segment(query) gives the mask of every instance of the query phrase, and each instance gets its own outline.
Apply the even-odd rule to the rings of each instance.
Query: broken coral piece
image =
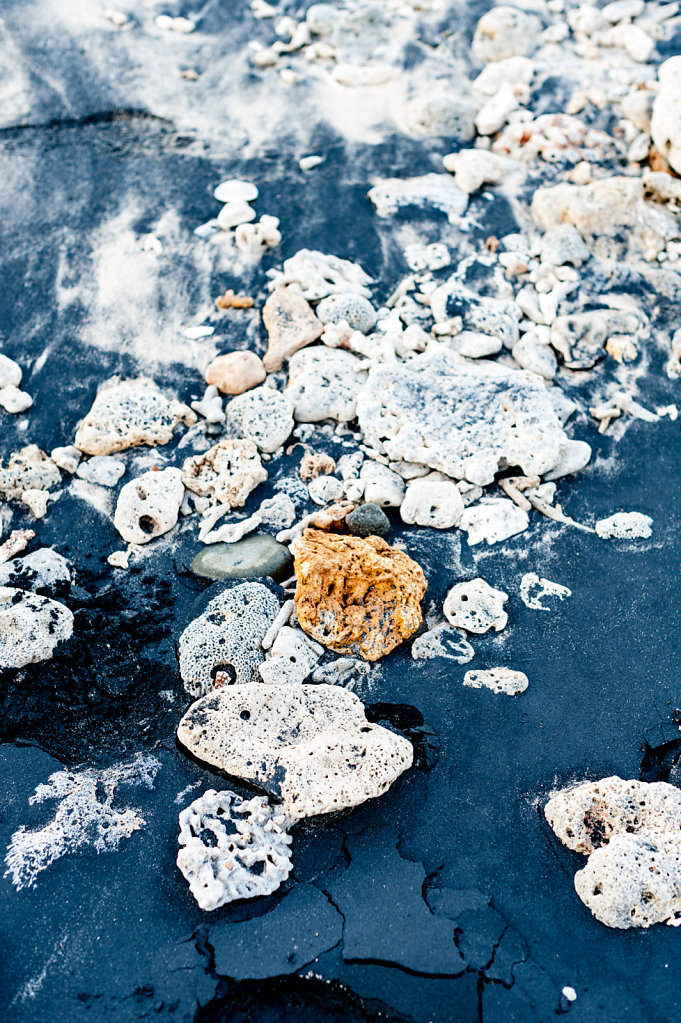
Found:
[[[509,696],[516,696],[528,689],[529,681],[525,673],[505,667],[499,667],[490,669],[469,671],[465,674],[463,684],[468,687],[475,688],[487,688],[496,693],[503,693]]]
[[[503,606],[508,599],[508,594],[491,586],[483,578],[474,579],[456,584],[448,593],[444,603],[444,614],[450,624],[458,628],[462,628],[471,633],[484,634],[492,628],[497,632],[502,630],[507,624],[508,616]]]
[[[324,684],[283,686],[262,684],[226,686],[198,700],[187,711],[178,728],[178,740],[198,758],[259,787],[281,801],[286,815],[294,820],[356,806],[385,792],[400,774],[412,765],[413,746],[403,737],[367,720],[362,703],[354,694],[338,686]]]
[[[294,545],[294,567],[297,579],[295,599],[299,625],[316,641],[337,652],[357,655],[372,662],[387,654],[416,631],[422,622],[420,601],[425,593],[426,584],[422,568],[404,552],[390,546],[379,537],[350,537],[307,528]]]
[[[171,530],[177,521],[185,490],[180,469],[171,467],[160,470],[150,470],[123,486],[118,497],[114,518],[114,525],[123,539],[128,543],[145,544]]]
[[[588,857],[587,865],[575,874],[574,884],[580,899],[601,923],[614,928],[648,927],[661,921],[677,926],[681,921],[681,792],[676,786],[661,782],[645,782],[612,776],[559,791],[546,803],[545,816],[552,829],[565,846]]]
[[[267,479],[267,472],[262,465],[257,447],[251,439],[222,438],[218,443],[202,454],[189,457],[184,463],[182,480],[187,489],[201,497],[209,498],[217,504],[231,508],[242,507],[250,494],[259,484]]]
[[[214,910],[230,901],[267,895],[275,891],[289,875],[292,868],[290,853],[291,837],[285,832],[286,818],[263,797],[256,796],[247,801],[230,790],[216,791],[210,788],[180,813],[179,849],[177,864],[200,908],[204,910]]]
[[[143,377],[131,380],[123,381],[113,378],[105,382],[99,389],[92,407],[78,427],[74,444],[80,450],[89,455],[106,455],[141,445],[157,446],[167,444],[171,439],[174,431],[180,424],[193,425],[196,421],[196,414],[179,400],[166,398],[152,379]]]

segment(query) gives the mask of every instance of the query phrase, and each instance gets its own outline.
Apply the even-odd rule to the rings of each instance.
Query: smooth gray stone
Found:
[[[290,572],[292,558],[288,548],[269,535],[247,536],[236,543],[217,543],[206,546],[193,560],[191,566],[193,572],[199,576],[215,579],[238,578],[250,579],[268,576],[277,579],[284,579]]]

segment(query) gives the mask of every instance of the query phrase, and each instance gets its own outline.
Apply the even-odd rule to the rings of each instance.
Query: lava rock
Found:
[[[369,502],[359,506],[346,516],[345,523],[348,530],[351,534],[361,537],[376,536],[382,537],[388,534],[391,528],[390,521],[379,505],[373,502]]]

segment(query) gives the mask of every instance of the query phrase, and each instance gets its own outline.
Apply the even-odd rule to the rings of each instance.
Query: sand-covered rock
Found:
[[[372,662],[388,653],[416,631],[422,622],[421,601],[427,587],[422,568],[404,552],[390,546],[379,537],[348,537],[307,528],[295,544],[296,606],[299,624],[313,639],[338,652],[358,655]]]
[[[179,814],[180,827],[177,863],[201,909],[213,910],[233,900],[268,895],[275,891],[288,876],[292,868],[290,853],[291,837],[285,832],[286,818],[262,797],[245,800],[234,792],[209,789]]]
[[[408,740],[366,720],[363,706],[355,695],[341,687],[325,685],[272,686],[264,684],[228,686],[193,703],[177,728],[179,741],[196,757],[265,790],[283,803],[283,811],[293,820],[351,807],[382,794],[412,762],[413,750]]]
[[[275,372],[281,369],[285,361],[298,350],[311,343],[322,334],[323,325],[297,286],[278,286],[269,296],[263,309],[263,320],[268,333],[268,347],[264,359],[264,366],[267,372]]]
[[[519,465],[527,475],[543,473],[554,467],[560,460],[567,438],[544,386],[533,375],[491,364],[481,368],[444,349],[414,358],[410,363],[380,366],[373,369],[357,400],[357,412],[367,443],[392,459],[421,463],[455,478],[481,485],[491,483],[497,471],[505,465]]]
[[[74,621],[72,612],[60,602],[12,587],[0,586],[0,670],[10,670],[50,659],[58,643],[69,639],[72,635]]]
[[[106,455],[140,445],[156,446],[166,444],[171,440],[174,431],[180,424],[193,425],[196,421],[196,415],[190,408],[175,399],[167,399],[152,379],[142,377],[132,380],[120,381],[117,377],[107,381],[100,387],[92,407],[78,427],[74,444],[80,450],[89,455]]]
[[[194,696],[204,695],[213,688],[215,672],[219,669],[231,673],[236,684],[248,683],[258,679],[257,670],[264,657],[261,642],[279,612],[279,603],[270,589],[260,583],[244,582],[219,594],[210,601],[202,614],[192,621],[179,638],[179,666],[185,689]]]
[[[126,542],[138,544],[144,544],[168,532],[176,524],[184,494],[181,469],[172,467],[156,471],[152,470],[145,473],[123,486],[118,498],[114,518],[115,527]]]
[[[660,922],[676,924],[681,920],[681,789],[663,782],[645,782],[612,776],[595,782],[588,782],[560,791],[549,800],[545,808],[546,819],[560,840],[570,849],[589,856],[586,866],[575,875],[575,888],[580,898],[600,922],[615,928],[647,927]]]
[[[259,484],[267,479],[267,472],[263,466],[255,443],[249,439],[222,438],[219,442],[203,454],[192,456],[184,461],[182,472],[182,481],[187,489],[201,497],[208,497],[217,504],[226,504],[233,508],[242,507],[250,494]]]

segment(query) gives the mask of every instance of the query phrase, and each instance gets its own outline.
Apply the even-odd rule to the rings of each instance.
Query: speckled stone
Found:
[[[192,561],[191,568],[196,575],[213,579],[240,578],[249,579],[269,576],[276,580],[283,579],[291,574],[292,558],[288,548],[268,534],[247,537],[235,543],[217,543],[206,546]]]
[[[349,532],[354,535],[364,537],[371,535],[384,536],[390,532],[390,521],[378,504],[366,503],[354,509],[345,519],[345,523]]]

